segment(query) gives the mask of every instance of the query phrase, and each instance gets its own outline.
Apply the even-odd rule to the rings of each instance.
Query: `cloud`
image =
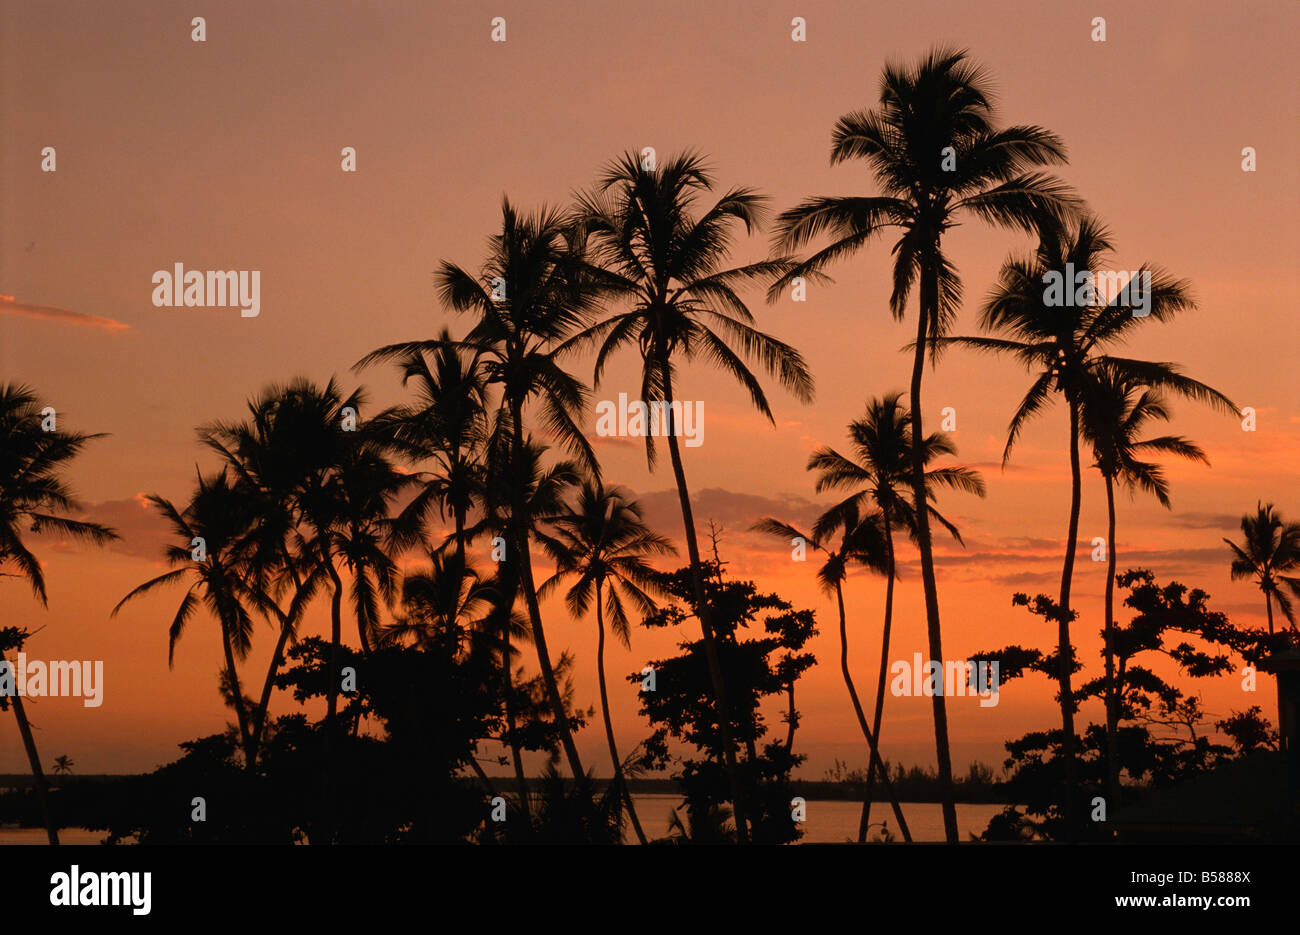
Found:
[[[114,334],[132,330],[130,326],[113,319],[74,311],[55,306],[40,305],[19,301],[13,296],[0,295],[0,313],[43,320],[52,320],[74,325],[101,329]]]
[[[121,537],[104,545],[108,551],[162,563],[164,547],[172,541],[171,529],[165,519],[148,502],[142,492],[132,497],[85,504],[77,519],[98,523],[111,528]],[[60,537],[59,542],[51,547],[55,551],[64,552],[81,551],[92,547]],[[58,534],[50,533],[51,538]]]
[[[1240,526],[1240,515],[1224,513],[1202,512],[1187,512],[1179,514],[1173,514],[1168,521],[1170,525],[1186,528],[1197,529],[1235,530]]]
[[[749,531],[750,525],[767,516],[772,516],[806,530],[827,506],[799,496],[781,495],[770,497],[736,492],[720,488],[705,488],[691,492],[691,504],[698,537],[706,538],[710,519],[725,530],[725,539],[733,541],[744,539],[753,544],[769,544],[774,540]],[[671,489],[638,495],[648,524],[665,535],[678,536],[683,526],[677,490]]]
[[[992,576],[989,580],[994,583],[1007,586],[1043,585],[1058,581],[1060,576],[1056,571],[1048,572],[1020,572],[1003,575]]]

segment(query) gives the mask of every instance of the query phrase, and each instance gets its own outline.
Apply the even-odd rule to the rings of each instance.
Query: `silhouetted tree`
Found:
[[[936,49],[910,68],[889,64],[882,71],[878,108],[844,115],[833,130],[832,165],[857,158],[868,164],[883,195],[812,198],[783,213],[778,220],[774,247],[781,252],[792,251],[826,233],[833,242],[780,276],[768,293],[774,299],[794,277],[817,277],[831,262],[855,252],[889,228],[897,229],[890,309],[901,321],[913,286],[920,292],[909,397],[913,438],[923,438],[921,378],[927,344],[947,332],[961,303],[961,279],[942,248],[943,235],[968,214],[998,226],[1033,231],[1049,219],[1063,217],[1076,206],[1063,183],[1036,170],[1042,165],[1065,163],[1064,146],[1054,134],[1035,126],[994,127],[991,89],[986,74],[967,60],[966,52]],[[943,659],[939,609],[926,500],[922,448],[915,447],[911,475],[931,659]],[[944,696],[936,694],[932,701],[946,838],[950,844],[958,840]]]

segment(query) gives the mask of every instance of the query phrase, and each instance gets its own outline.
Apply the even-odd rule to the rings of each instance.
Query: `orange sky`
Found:
[[[95,516],[129,535],[108,551],[43,542],[51,609],[44,613],[13,580],[3,582],[3,623],[43,628],[26,649],[33,659],[105,659],[105,704],[88,710],[76,699],[41,699],[30,705],[43,757],[69,754],[82,772],[148,769],[174,758],[178,742],[217,730],[226,716],[215,691],[220,649],[214,625],[196,619],[167,670],[165,633],[179,593],[138,602],[110,621],[109,608],[160,566],[141,492],[183,498],[194,476],[196,423],[239,414],[244,400],[272,379],[340,374],[378,344],[433,335],[449,319],[435,303],[430,274],[441,258],[476,267],[506,192],[520,205],[562,202],[619,151],[653,145],[661,155],[691,146],[709,154],[721,185],[756,185],[781,209],[809,194],[874,192],[863,166],[828,167],[830,128],[842,113],[874,104],[880,66],[944,42],[966,47],[994,76],[1003,123],[1041,123],[1065,138],[1072,163],[1061,172],[1114,230],[1120,269],[1152,261],[1191,281],[1201,308],[1173,326],[1153,326],[1128,347],[1133,354],[1174,361],[1258,412],[1258,431],[1179,403],[1174,428],[1205,447],[1213,467],[1170,464],[1174,512],[1147,500],[1119,501],[1120,568],[1139,563],[1212,592],[1213,606],[1250,625],[1263,621],[1260,593],[1229,580],[1222,538],[1260,497],[1299,516],[1300,398],[1296,386],[1297,6],[1288,0],[1249,3],[996,4],[656,3],[297,5],[210,2],[191,12],[166,3],[70,4],[15,1],[0,10],[0,295],[0,379],[31,383],[60,412],[61,428],[112,433],[75,464],[70,477]],[[864,759],[837,665],[833,605],[813,587],[812,568],[742,532],[760,514],[805,521],[815,508],[804,460],[817,444],[838,444],[867,397],[907,386],[911,329],[889,319],[889,249],[882,243],[831,271],[835,285],[811,289],[806,304],[754,302],[763,327],[800,347],[817,376],[817,402],[803,407],[774,389],[775,429],[753,416],[741,391],[699,368],[684,373],[679,395],[707,401],[704,447],[685,450],[698,519],[721,521],[730,569],[819,612],[818,666],[799,686],[804,775],[818,778],[833,758]],[[1014,643],[1047,647],[1049,629],[1008,603],[1012,590],[1055,590],[1069,500],[1064,413],[1057,407],[1029,429],[1005,473],[998,468],[1006,422],[1029,381],[1014,363],[952,352],[926,377],[925,418],[935,428],[942,406],[956,407],[961,460],[985,470],[989,498],[946,497],[946,512],[965,530],[966,550],[942,546],[939,585],[948,658]],[[956,769],[975,757],[1000,765],[1003,742],[1055,717],[1045,678],[1011,684],[995,709],[961,698],[948,702]],[[178,261],[193,269],[261,269],[262,314],[246,320],[234,309],[154,308],[150,275]],[[1027,239],[968,224],[945,242],[969,297],[957,331],[968,334],[1001,259]],[[609,477],[642,493],[662,533],[680,535],[667,472],[649,475],[638,447],[609,441],[598,448]],[[854,574],[847,593],[859,690],[873,694],[882,582]],[[932,763],[932,730],[927,699],[888,699],[883,743],[889,758]],[[1076,576],[1077,644],[1091,671],[1097,663],[1104,568],[1083,557]],[[579,698],[595,703],[594,623],[569,623],[551,608],[550,641],[577,654]],[[899,590],[893,659],[925,646],[916,563],[909,561]],[[636,632],[631,654],[615,647],[610,672],[631,671],[673,647],[673,634]],[[1215,716],[1259,702],[1275,713],[1270,679],[1250,698],[1228,680],[1205,694]],[[613,698],[619,741],[627,748],[647,733],[629,689]],[[1098,480],[1087,477],[1080,539],[1105,534],[1105,506]],[[0,772],[26,769],[13,718],[0,719]],[[634,390],[632,360],[624,356],[594,399]],[[394,375],[378,369],[360,375],[382,404],[398,398]],[[585,730],[578,746],[602,775],[609,771],[596,730]],[[264,667],[273,633],[265,626],[248,671]],[[508,42],[488,41],[493,15],[508,18]],[[207,43],[190,41],[190,16],[207,17]],[[340,172],[341,147],[356,147],[359,172]],[[58,172],[39,171],[43,146],[57,147]],[[766,239],[744,242],[738,261],[764,255]],[[807,19],[808,42],[790,41],[790,19]],[[1256,147],[1258,172],[1241,172],[1242,147]],[[1089,40],[1095,15],[1107,16],[1107,42]]]

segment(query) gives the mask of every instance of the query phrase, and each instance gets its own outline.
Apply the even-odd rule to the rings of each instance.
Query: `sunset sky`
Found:
[[[199,467],[215,464],[195,443],[196,424],[241,415],[248,396],[295,375],[367,385],[377,406],[402,398],[392,368],[349,369],[375,346],[468,327],[437,304],[431,274],[442,258],[477,269],[505,193],[520,206],[562,205],[618,153],[653,145],[661,157],[689,147],[707,154],[720,186],[757,186],[779,211],[812,194],[876,194],[864,164],[829,167],[830,128],[843,113],[875,105],[882,64],[912,61],[938,43],[965,48],[994,78],[1001,122],[1044,125],[1065,139],[1071,163],[1059,171],[1113,231],[1118,269],[1156,263],[1191,282],[1200,308],[1170,325],[1151,324],[1125,349],[1133,356],[1172,361],[1257,412],[1258,431],[1243,432],[1239,420],[1176,402],[1173,429],[1204,447],[1212,466],[1169,462],[1174,511],[1148,498],[1119,498],[1119,569],[1140,565],[1212,593],[1211,606],[1242,624],[1263,625],[1264,598],[1249,582],[1230,582],[1225,537],[1260,499],[1299,519],[1300,393],[1297,382],[1298,6],[1291,0],[1225,3],[990,3],[977,10],[948,0],[860,4],[813,2],[499,3],[307,4],[127,2],[99,5],[13,0],[0,13],[0,381],[30,383],[68,431],[105,432],[69,473],[91,519],[117,527],[124,539],[101,551],[48,538],[35,541],[48,575],[48,612],[13,578],[0,579],[0,623],[38,630],[25,647],[30,659],[104,659],[104,705],[90,710],[71,697],[30,703],[41,757],[72,756],[78,772],[141,772],[176,758],[179,742],[218,731],[228,718],[215,689],[221,651],[215,622],[197,617],[167,667],[167,628],[182,593],[172,589],[108,614],[129,589],[160,572],[161,525],[142,502],[148,492],[184,500]],[[806,303],[752,301],[760,326],[801,349],[817,380],[817,401],[803,406],[770,383],[776,426],[754,414],[743,391],[702,367],[686,368],[676,386],[681,398],[705,401],[704,445],[684,450],[698,523],[719,522],[728,572],[818,611],[817,666],[799,685],[801,775],[818,779],[836,757],[860,766],[866,756],[837,667],[834,605],[788,551],[744,531],[764,514],[805,525],[830,498],[816,498],[803,464],[817,445],[841,446],[869,396],[907,388],[915,303],[901,326],[889,317],[889,240],[830,270],[835,284],[810,288]],[[999,466],[1007,422],[1030,380],[1015,362],[952,351],[925,377],[924,418],[936,430],[943,406],[956,408],[959,461],[984,471],[987,499],[945,493],[940,508],[962,528],[967,548],[937,541],[944,650],[950,660],[1013,643],[1049,649],[1055,630],[1009,603],[1013,590],[1056,592],[1069,508],[1068,428],[1059,403],[1029,427],[1005,471]],[[1007,685],[996,708],[958,697],[948,703],[955,772],[977,758],[1001,767],[1004,741],[1059,722],[1048,681],[1036,676]],[[235,308],[155,308],[150,276],[179,262],[188,268],[261,270],[261,315],[243,319]],[[1075,589],[1075,643],[1090,674],[1098,671],[1104,565],[1088,561],[1091,537],[1106,534],[1105,498],[1098,474],[1086,473]],[[956,334],[975,334],[979,308],[1004,257],[1032,246],[1028,237],[968,222],[944,242],[967,287]],[[606,478],[638,492],[656,529],[681,541],[681,522],[667,464],[651,475],[638,440],[596,439]],[[650,733],[622,676],[673,650],[677,634],[638,630],[609,656],[615,726],[625,750]],[[884,581],[856,570],[846,589],[858,690],[874,695]],[[887,698],[882,748],[888,759],[934,764],[929,700]],[[577,698],[596,704],[594,620],[569,621],[557,601],[544,607],[552,653],[575,652]],[[926,649],[918,561],[905,544],[891,659]],[[1218,718],[1258,703],[1275,719],[1274,683],[1264,676],[1252,697],[1230,677],[1206,691],[1206,709]],[[628,351],[591,397],[594,403],[636,391],[635,360]],[[12,715],[0,719],[0,773],[28,769]],[[608,776],[603,736],[591,725],[577,737],[585,761]],[[263,623],[245,670],[259,686],[275,633]],[[736,263],[766,256],[766,235],[741,241]],[[304,632],[327,630],[328,602],[319,600]],[[507,18],[507,42],[490,42],[491,15]],[[341,172],[340,149],[356,147],[358,172]],[[791,42],[792,17],[805,17],[808,42]],[[194,15],[206,17],[207,42],[190,41]],[[590,381],[592,358],[573,357],[570,370]],[[57,172],[40,171],[44,146],[56,147]],[[1091,41],[1094,16],[1106,17],[1106,42]],[[1245,146],[1257,150],[1257,172],[1241,171]]]

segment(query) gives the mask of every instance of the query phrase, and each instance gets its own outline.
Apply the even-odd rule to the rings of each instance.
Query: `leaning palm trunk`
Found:
[[[548,652],[532,570],[528,531],[525,520],[524,491],[516,483],[511,490],[511,522],[520,584],[525,600],[544,684],[550,701],[563,748],[576,784],[583,791],[588,789],[587,776],[582,766]],[[511,435],[512,457],[516,466],[523,465],[522,407],[517,401],[510,406],[513,423]]]
[[[930,323],[938,313],[938,271],[932,257],[927,259],[920,283],[918,326],[910,388],[911,431],[914,442],[911,448],[911,476],[927,623],[928,648],[931,659],[942,663],[941,627],[929,521],[925,474],[925,448],[923,441],[921,386]],[[958,843],[958,833],[944,692],[936,692],[932,698],[938,772],[946,839],[948,843]]]
[[[281,611],[277,603],[272,602],[271,606],[281,623],[280,633],[268,669],[257,708],[253,711],[251,745],[251,755],[245,764],[249,770],[254,769],[260,750],[275,678],[284,661],[286,647],[305,608],[302,589],[303,585],[287,551],[282,548],[281,552],[295,587],[294,597],[291,601],[289,614]]]
[[[1118,702],[1119,687],[1115,680],[1114,663],[1114,641],[1113,596],[1117,562],[1115,546],[1116,522],[1113,479],[1108,473],[1105,477],[1108,511],[1108,553],[1107,580],[1105,594],[1105,613],[1106,725],[1107,777],[1112,810],[1120,804],[1119,768],[1117,748]]]
[[[873,722],[873,733],[878,742],[880,736],[886,683],[888,671],[888,658],[891,634],[895,568],[895,559],[892,538],[891,522],[888,508],[883,510],[884,536],[887,555],[887,582],[881,653]],[[876,760],[869,763],[866,787],[857,841],[864,844],[870,824],[869,818],[876,772]]]
[[[1064,809],[1067,839],[1074,837],[1075,789],[1076,777],[1074,713],[1071,685],[1070,597],[1081,505],[1081,473],[1078,435],[1080,412],[1078,401],[1071,400],[1069,416],[1070,427],[1071,507],[1065,557],[1060,589],[1058,629],[1058,689],[1063,729],[1063,755],[1065,763]]]
[[[15,691],[11,698],[20,733],[30,766],[47,833],[48,843],[52,845],[59,845],[57,829],[50,810],[47,781],[43,772],[31,728],[25,712],[20,694]]]
[[[911,843],[910,832],[887,772],[880,763],[877,736],[869,727],[851,676],[848,659],[846,616],[844,606],[842,584],[837,580],[836,589],[840,624],[841,670],[861,730],[868,744],[870,756],[870,768],[874,768],[879,764],[883,782],[894,814],[905,842]]]
[[[251,770],[255,765],[263,734],[275,677],[284,660],[285,649],[294,628],[294,615],[281,614],[281,629],[264,682],[258,706],[253,715],[253,719],[250,756],[247,761],[247,768]]]
[[[668,419],[667,440],[681,507],[691,569],[697,614],[700,621],[722,742],[724,765],[732,795],[734,815],[739,843],[748,843],[748,826],[738,778],[729,711],[726,698],[724,682],[703,581],[703,573],[686,479],[675,431],[673,411],[673,393],[666,354],[661,351],[659,364],[663,378],[663,388]]]
[[[647,841],[637,816],[631,794],[623,774],[612,725],[608,701],[604,663],[605,631],[603,620],[602,593],[602,582],[596,581],[596,612],[598,627],[598,643],[597,664],[600,695],[607,740],[613,766],[615,787],[624,798],[627,806],[629,818],[639,843],[645,845]]]

